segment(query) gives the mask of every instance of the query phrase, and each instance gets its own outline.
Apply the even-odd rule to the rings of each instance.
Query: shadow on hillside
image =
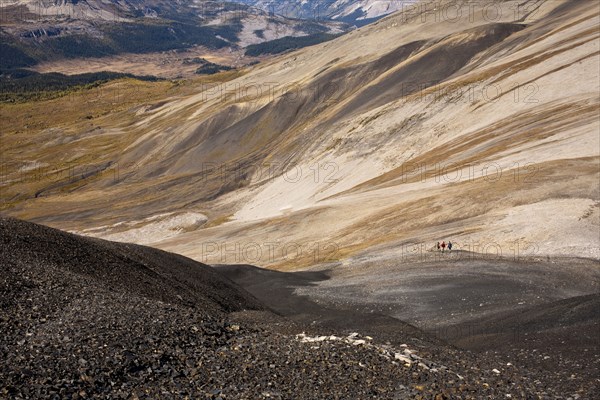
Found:
[[[302,296],[295,293],[296,287],[313,286],[318,282],[330,279],[328,271],[317,271],[285,272],[269,270],[249,265],[215,265],[217,270],[249,292],[264,304],[276,313],[291,320],[300,325],[309,332],[329,333],[334,334],[350,333],[357,331],[364,335],[376,337],[379,342],[389,342],[395,344],[400,344],[408,338],[412,338],[418,342],[433,344],[439,342],[412,325],[386,315],[378,313],[367,313],[358,308],[339,308],[320,304],[306,296]]]

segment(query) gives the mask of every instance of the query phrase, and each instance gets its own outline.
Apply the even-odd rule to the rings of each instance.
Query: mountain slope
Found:
[[[48,2],[28,0],[13,0],[0,4],[0,36],[2,40],[2,70],[34,65],[40,62],[54,62],[65,59],[114,57],[123,54],[146,54],[176,50],[181,52],[198,47],[215,52],[221,49],[232,51],[254,44],[289,36],[302,36],[325,32],[339,33],[344,28],[342,24],[322,21],[303,21],[271,15],[256,8],[229,2],[142,0],[129,0],[114,2],[95,0]]]
[[[293,289],[327,277],[322,273],[292,274],[241,266],[217,269],[248,285],[286,315],[305,323],[299,324],[265,311],[252,296],[211,268],[176,255],[134,245],[114,243],[74,235],[22,221],[0,217],[0,357],[0,393],[3,398],[258,398],[290,398],[313,399],[381,397],[385,399],[459,396],[466,399],[578,395],[593,396],[597,367],[590,365],[569,380],[567,372],[537,371],[535,361],[530,365],[510,359],[514,366],[496,354],[465,352],[446,345],[397,320],[371,312],[365,315],[356,310],[318,305],[293,293]],[[599,357],[593,346],[583,360],[593,362]],[[538,349],[518,356],[540,359]],[[556,358],[554,352],[552,362],[571,360],[573,356]],[[582,303],[593,307],[595,299],[591,298]],[[377,337],[363,336],[370,331]]]
[[[97,121],[114,138],[75,130],[69,143],[47,144],[42,154],[63,154],[61,165],[85,166],[100,172],[74,181],[49,182],[47,178],[19,185],[19,170],[36,161],[51,171],[56,162],[41,154],[35,143],[8,134],[4,197],[12,214],[116,240],[134,240],[172,250],[209,263],[250,263],[287,269],[382,252],[429,252],[436,241],[452,239],[458,249],[518,257],[565,255],[599,258],[599,9],[592,1],[526,1],[515,13],[512,2],[494,1],[500,13],[490,21],[489,7],[475,4],[462,20],[436,18],[425,8],[392,15],[330,42],[281,56],[225,82],[201,83],[184,94]],[[205,215],[207,223],[180,217],[186,213]],[[101,199],[108,195],[113,206],[107,211]]]
[[[164,302],[190,305],[204,313],[218,315],[219,313],[262,308],[259,302],[236,285],[223,277],[211,268],[181,256],[135,245],[114,243],[67,234],[50,228],[3,217],[0,221],[2,248],[2,266],[6,279],[3,286],[4,299],[12,301],[19,297],[21,289],[37,287],[36,279],[46,273],[55,281],[74,279],[88,282],[92,285],[102,284],[118,292],[125,292],[134,297],[143,297]],[[15,297],[8,296],[6,292],[14,293]],[[27,271],[21,271],[26,266]],[[24,277],[31,274],[31,278]]]
[[[332,0],[321,1],[309,0],[302,1],[290,0],[283,1],[261,0],[238,0],[237,2],[254,6],[270,12],[271,13],[295,18],[321,20],[327,19],[345,22],[359,26],[367,24],[394,12],[401,10],[408,7],[413,4],[415,0]]]

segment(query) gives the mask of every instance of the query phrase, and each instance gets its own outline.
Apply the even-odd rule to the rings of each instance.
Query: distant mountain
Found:
[[[263,10],[238,3],[216,1],[128,0],[113,1],[101,0],[62,0],[56,1],[42,0],[8,0],[0,3],[0,50],[3,70],[31,66],[41,61],[65,58],[96,57],[127,53],[147,53],[186,49],[196,45],[212,49],[238,48],[282,38],[328,33],[339,33],[345,29],[342,24],[320,21],[304,21],[270,14]]]
[[[298,18],[312,20],[329,20],[340,21],[359,26],[367,24],[394,12],[401,10],[405,6],[415,2],[415,0],[298,0],[235,0],[241,3],[258,7],[271,13],[289,18]]]

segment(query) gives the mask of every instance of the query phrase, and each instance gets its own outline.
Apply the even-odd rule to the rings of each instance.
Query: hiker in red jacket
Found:
[[[444,252],[446,245],[445,241],[444,240],[441,244],[442,252]]]

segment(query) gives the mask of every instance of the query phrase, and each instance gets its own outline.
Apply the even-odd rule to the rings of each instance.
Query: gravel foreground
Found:
[[[537,379],[525,366],[507,365],[499,356],[462,351],[422,335],[408,335],[403,329],[393,341],[367,336],[362,331],[352,332],[351,323],[339,328],[290,320],[271,312],[256,298],[212,268],[182,257],[153,249],[80,237],[26,222],[2,218],[0,222],[0,333],[0,399],[258,399],[262,398],[293,399],[598,399],[598,381],[591,379],[579,385]]]

